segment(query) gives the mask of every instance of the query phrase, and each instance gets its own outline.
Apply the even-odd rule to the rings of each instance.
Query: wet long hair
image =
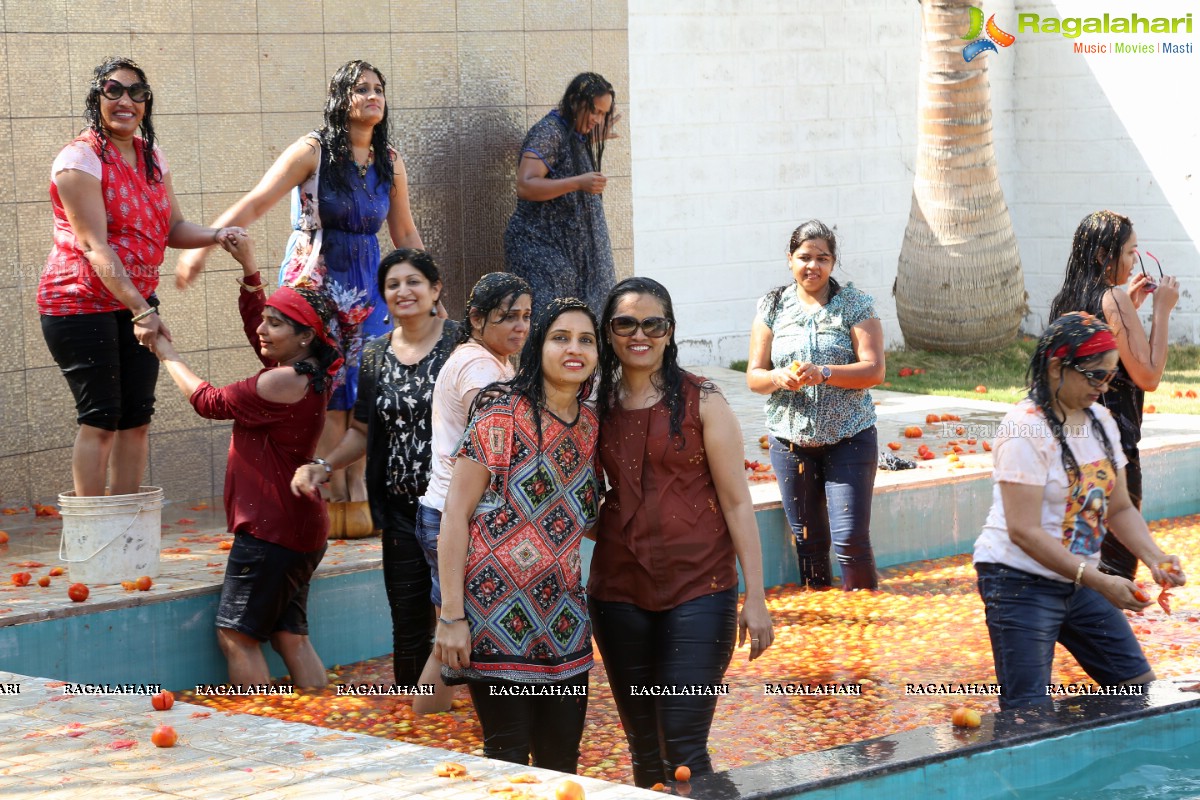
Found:
[[[1053,407],[1053,402],[1062,386],[1065,371],[1095,358],[1096,354],[1079,358],[1075,355],[1079,347],[1097,332],[1111,329],[1095,315],[1085,312],[1068,312],[1054,320],[1040,338],[1027,372],[1028,396],[1043,414],[1050,429],[1060,446],[1062,463],[1073,483],[1081,479],[1081,471],[1066,440],[1063,428],[1064,420],[1059,419]],[[1110,464],[1115,465],[1113,448],[1103,427],[1098,421],[1091,408],[1085,408],[1091,431],[1098,435]],[[1048,369],[1053,354],[1065,345],[1066,351],[1062,357],[1062,371],[1056,385],[1052,385]]]
[[[322,180],[328,179],[337,189],[345,190],[349,189],[347,170],[353,166],[354,160],[349,137],[349,113],[352,91],[364,71],[374,71],[386,91],[386,79],[380,70],[368,62],[356,59],[342,64],[330,79],[328,95],[324,110],[324,122],[318,133],[323,150],[328,153],[329,163],[338,167],[322,173]],[[380,184],[391,186],[394,170],[389,151],[389,103],[385,97],[383,117],[372,131],[372,145],[374,152],[374,168]]]
[[[609,342],[610,326],[620,300],[627,295],[646,295],[655,298],[663,306],[663,316],[672,323],[664,350],[661,368],[651,378],[651,382],[660,393],[668,411],[669,434],[676,440],[676,449],[682,449],[687,442],[681,430],[686,407],[686,400],[683,389],[685,379],[699,387],[703,396],[716,390],[716,385],[685,372],[679,364],[677,344],[675,338],[675,318],[672,301],[668,291],[661,283],[647,277],[634,277],[621,280],[610,292],[605,303],[601,320],[602,337],[599,364],[599,385],[597,405],[601,419],[612,413],[619,403],[618,394],[622,367],[615,350]]]
[[[535,315],[528,340],[522,351],[517,371],[512,380],[495,382],[485,387],[477,394],[471,409],[472,415],[507,395],[519,395],[528,400],[535,409],[534,415],[538,455],[542,455],[542,417],[541,410],[545,408],[546,398],[544,381],[543,348],[547,334],[557,319],[566,313],[576,311],[584,313],[590,321],[599,339],[599,327],[594,314],[585,302],[577,298],[555,298]],[[591,394],[595,379],[594,371],[580,386],[576,396],[581,406]]]
[[[531,287],[523,278],[511,273],[494,272],[485,274],[476,282],[465,305],[463,321],[457,336],[456,346],[471,340],[473,333],[471,318],[473,310],[482,320],[482,329],[486,328],[492,311],[502,309],[506,314],[523,294],[533,295]]]
[[[315,333],[309,348],[312,356],[317,362],[316,366],[307,360],[300,360],[292,366],[298,374],[309,375],[314,389],[319,393],[324,393],[330,388],[333,377],[329,375],[329,368],[342,356],[342,352],[321,340]],[[335,302],[324,292],[307,287],[292,287],[314,310],[327,331],[337,318],[338,308]],[[311,331],[311,327],[302,324],[277,309],[277,313],[288,322],[298,336]]]
[[[601,171],[602,158],[615,111],[617,96],[612,84],[594,71],[577,74],[568,85],[558,105],[558,113],[566,122],[571,132],[576,132],[576,121],[581,115],[591,112],[595,99],[606,94],[612,95],[613,103],[602,124],[586,134],[586,144],[592,160],[592,168],[597,172]]]
[[[84,117],[89,129],[95,133],[100,144],[100,159],[106,163],[112,163],[108,133],[104,128],[100,110],[102,84],[115,72],[124,69],[132,70],[138,77],[138,81],[150,85],[143,69],[130,58],[113,56],[108,58],[93,70],[93,78],[85,99]],[[154,97],[152,92],[143,105],[144,113],[138,130],[143,141],[142,154],[142,164],[148,183],[162,183],[163,173],[154,156],[156,137],[152,120]]]
[[[800,224],[791,235],[787,251],[789,259],[806,241],[818,239],[825,241],[833,258],[833,266],[838,266],[838,243],[835,231],[820,220],[812,219]],[[770,299],[771,314],[774,315],[783,299],[784,293],[796,285],[794,281],[775,288],[767,295]],[[831,274],[828,283],[830,300],[842,290],[840,285]]]
[[[1071,311],[1085,311],[1103,319],[1103,297],[1113,287],[1114,271],[1122,250],[1133,234],[1133,224],[1129,218],[1112,211],[1102,210],[1087,215],[1079,224],[1074,234],[1063,285],[1050,307],[1050,321],[1054,320]]]

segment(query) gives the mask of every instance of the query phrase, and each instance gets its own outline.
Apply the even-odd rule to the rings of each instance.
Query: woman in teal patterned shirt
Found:
[[[837,553],[844,590],[878,588],[870,537],[871,504],[877,461],[876,415],[868,389],[882,382],[885,372],[882,326],[873,308],[873,299],[850,284],[843,287],[831,277],[838,258],[835,232],[818,220],[809,220],[793,231],[789,247],[789,266],[795,282],[779,287],[760,299],[752,330],[747,382],[753,392],[768,395],[766,407],[771,459],[781,492],[783,508],[795,538],[802,584],[817,588],[831,586],[830,546]]]

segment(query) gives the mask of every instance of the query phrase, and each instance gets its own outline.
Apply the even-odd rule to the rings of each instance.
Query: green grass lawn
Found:
[[[883,388],[902,392],[1016,402],[1026,395],[1026,370],[1036,344],[1036,339],[1024,337],[1001,351],[979,355],[958,355],[902,349],[886,352],[887,370]],[[1190,389],[1200,395],[1200,345],[1172,345],[1169,350],[1167,369],[1158,390],[1146,395],[1146,406],[1153,405],[1157,413],[1177,413],[1200,414],[1200,399],[1171,396],[1176,392],[1185,395]],[[924,373],[900,377],[900,370],[920,370]],[[747,363],[740,361],[730,366],[743,371]],[[976,392],[978,386],[986,387],[987,392]]]

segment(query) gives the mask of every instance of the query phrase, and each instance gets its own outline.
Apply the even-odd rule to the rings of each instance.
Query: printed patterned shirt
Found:
[[[851,328],[867,319],[877,318],[870,296],[848,283],[822,307],[812,311],[801,304],[793,287],[785,288],[777,305],[770,294],[759,299],[757,312],[772,333],[771,361],[774,368],[788,367],[793,361],[808,362],[820,365],[846,365],[857,361],[850,334]],[[777,437],[806,447],[832,444],[852,436],[875,424],[876,416],[869,391],[864,389],[847,389],[824,384],[804,387],[799,391],[777,390],[768,397],[766,407],[768,432]]]
[[[593,664],[590,622],[581,578],[580,539],[598,517],[599,491],[594,464],[599,430],[595,411],[582,404],[577,421],[568,425],[549,414],[543,414],[540,453],[533,406],[524,396],[503,396],[476,413],[466,431],[459,455],[487,466],[493,478],[472,519],[465,575],[464,605],[472,637],[471,668],[460,675],[468,680],[556,683],[588,671]]]

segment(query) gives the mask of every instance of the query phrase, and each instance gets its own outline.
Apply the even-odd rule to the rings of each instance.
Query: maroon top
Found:
[[[189,398],[194,408],[204,418],[234,420],[228,457],[224,494],[228,531],[245,533],[304,554],[320,549],[328,538],[329,522],[324,500],[306,495],[295,497],[289,485],[297,467],[307,464],[313,456],[324,422],[327,395],[316,392],[310,384],[302,400],[291,404],[268,401],[258,395],[256,387],[260,375],[278,365],[261,355],[257,330],[265,303],[264,293],[240,291],[239,306],[246,335],[266,368],[249,378],[219,389],[204,381]]]
[[[602,601],[631,603],[649,611],[668,610],[697,597],[738,586],[733,544],[717,495],[704,447],[699,407],[701,378],[685,373],[683,388],[685,411],[682,423],[683,449],[669,435],[669,410],[662,401],[647,409],[625,410],[617,406],[603,417],[599,447],[601,463],[610,486],[602,505],[587,592]]]

